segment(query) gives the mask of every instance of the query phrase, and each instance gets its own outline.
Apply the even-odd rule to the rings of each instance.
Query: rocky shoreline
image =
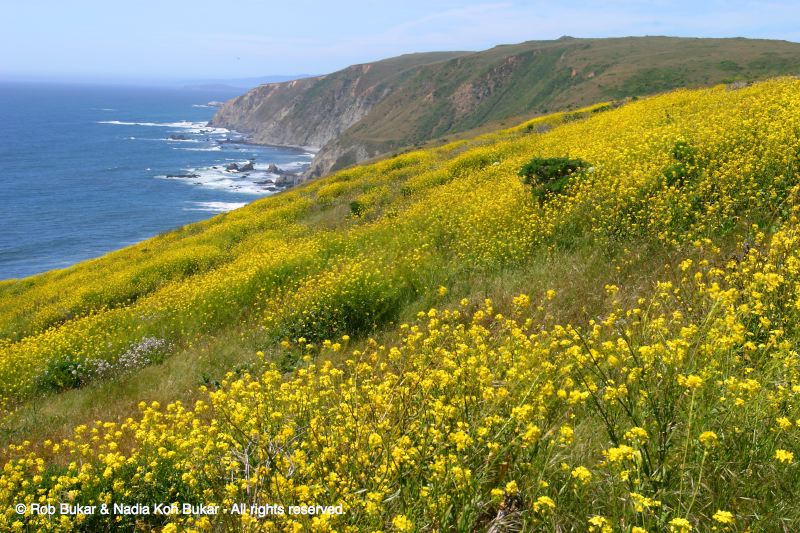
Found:
[[[205,185],[207,176],[206,171],[213,171],[234,181],[232,186],[235,190],[239,188],[236,184],[240,179],[243,187],[255,185],[265,193],[276,193],[293,187],[305,181],[305,175],[311,163],[305,164],[295,169],[282,168],[275,162],[264,161],[258,165],[254,156],[243,161],[215,164],[209,167],[194,169],[190,168],[180,172],[169,173],[160,177],[167,179],[184,180],[190,181],[197,185]],[[235,145],[267,147],[295,150],[306,153],[317,151],[311,147],[295,146],[256,142],[238,132],[231,130],[222,138],[205,137],[205,141],[212,142],[214,146]],[[192,142],[197,136],[175,132],[167,137],[168,141],[181,142]],[[204,129],[200,130],[200,134],[205,133]],[[207,123],[208,128],[214,128]]]
[[[262,170],[277,177],[274,181],[268,180],[254,182],[260,185],[264,185],[266,190],[270,192],[279,192],[303,183],[307,180],[306,174],[311,164],[296,172],[281,168],[276,163],[270,163],[266,169],[255,169],[255,159],[250,159],[244,163],[232,163],[224,165],[222,169],[227,172],[247,176],[247,172]],[[239,137],[228,137],[216,141],[218,145],[227,144],[232,144],[280,148],[315,153],[319,151],[316,147],[257,142],[246,136]],[[167,178],[197,177],[189,175],[168,175]],[[212,127],[210,121],[207,126]],[[232,135],[238,132],[231,131]],[[221,167],[211,167],[217,169]]]
[[[227,174],[234,178],[260,178],[259,174],[264,174],[264,179],[251,181],[257,185],[262,186],[265,192],[279,192],[295,186],[302,181],[302,171],[294,172],[280,167],[274,163],[270,163],[265,167],[256,167],[256,160],[252,158],[242,162],[236,162],[210,166],[213,170]],[[181,173],[165,174],[164,179],[176,179],[195,180],[200,179],[201,175],[195,172],[185,172]]]

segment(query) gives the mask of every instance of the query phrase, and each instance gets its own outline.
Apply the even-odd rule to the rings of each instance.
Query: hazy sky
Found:
[[[497,44],[570,35],[580,37],[644,35],[707,36],[742,36],[800,41],[800,1],[691,0],[687,1],[501,1],[399,0],[384,2],[349,0],[309,1],[297,0],[0,0],[0,77],[38,79],[139,80],[248,77],[275,74],[325,73],[353,64],[409,52],[439,50],[481,50]]]

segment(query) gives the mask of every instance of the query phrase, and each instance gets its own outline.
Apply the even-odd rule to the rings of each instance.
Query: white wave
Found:
[[[175,128],[183,129],[191,133],[201,133],[222,134],[231,132],[227,129],[207,126],[205,122],[197,122],[183,121],[158,123],[154,122],[130,122],[115,120],[99,121],[96,123],[103,124],[133,126],[162,127]]]
[[[195,108],[207,108],[212,107],[206,104],[193,104],[192,107]]]
[[[97,121],[102,124],[123,125],[147,126],[158,127],[196,127],[205,126],[205,123],[199,122],[190,122],[186,121],[162,123],[146,122],[130,122],[115,120],[110,120],[108,121]]]
[[[226,212],[245,206],[247,202],[191,202],[195,206],[182,209],[185,211],[198,211],[218,213]]]
[[[206,148],[188,148],[178,147],[174,147],[172,148],[176,150],[189,151],[199,151],[206,152],[217,151],[221,151],[222,147],[218,145]]]

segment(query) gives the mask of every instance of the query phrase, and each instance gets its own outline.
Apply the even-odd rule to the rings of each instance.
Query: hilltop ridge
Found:
[[[509,119],[520,120],[544,113],[588,105],[596,101],[646,95],[683,87],[695,87],[726,82],[755,80],[777,75],[800,73],[800,44],[774,40],[641,37],[586,39],[565,36],[557,40],[501,45],[479,52],[451,52],[412,54],[370,63],[354,65],[328,75],[260,86],[224,104],[210,124],[245,132],[255,143],[304,146],[319,150],[305,177],[313,177],[409,146]]]

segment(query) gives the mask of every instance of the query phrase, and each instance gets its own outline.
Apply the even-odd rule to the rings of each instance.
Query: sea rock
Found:
[[[239,172],[253,171],[254,169],[254,165],[253,161],[248,161],[247,163],[240,167],[238,169]]]
[[[167,137],[171,140],[182,141],[190,140],[191,139],[187,136],[182,134],[172,134]]]
[[[183,174],[169,174],[165,176],[166,178],[175,179],[192,179],[197,178],[200,176],[198,174],[190,173],[187,173]]]
[[[238,172],[240,169],[238,163],[231,163],[226,165],[225,166],[225,170],[228,171]]]
[[[281,175],[287,174],[288,172],[280,168],[275,164],[274,163],[270,163],[267,168],[267,172],[274,174]]]

